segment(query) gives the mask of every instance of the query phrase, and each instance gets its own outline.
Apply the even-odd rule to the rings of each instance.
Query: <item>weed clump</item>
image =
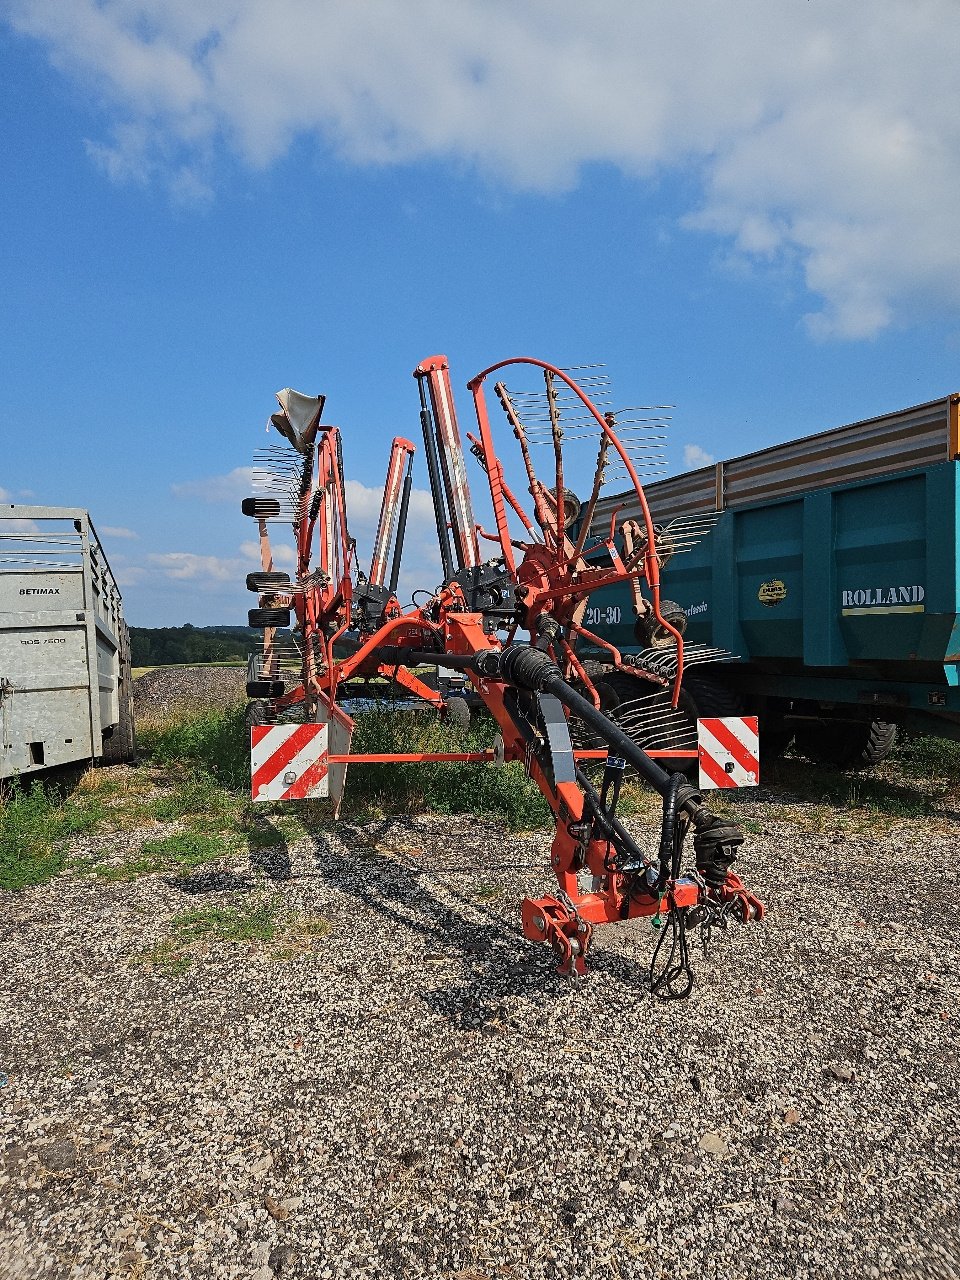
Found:
[[[310,949],[312,941],[325,937],[330,931],[330,923],[319,917],[304,917],[285,909],[279,899],[260,899],[237,904],[204,906],[179,913],[170,920],[170,933],[153,947],[139,954],[135,959],[175,976],[189,969],[197,955],[217,945],[260,945],[280,959],[289,959]]]
[[[101,799],[95,795],[77,797],[63,796],[57,787],[33,781],[24,786],[16,780],[0,789],[0,889],[17,890],[45,882],[60,871],[65,861],[64,843],[73,836],[94,830],[106,817],[106,809]]]
[[[204,773],[220,787],[241,791],[249,788],[249,734],[244,721],[244,707],[242,703],[223,705],[201,705],[193,707],[181,707],[164,717],[152,716],[138,722],[138,741],[141,752],[156,765],[179,768],[190,767],[194,778]]]

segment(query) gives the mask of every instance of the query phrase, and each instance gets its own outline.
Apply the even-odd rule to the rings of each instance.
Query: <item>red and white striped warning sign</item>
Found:
[[[328,796],[328,725],[310,723],[282,725],[257,725],[251,727],[251,791],[253,801],[268,801],[323,798]]]
[[[757,785],[759,781],[759,742],[757,717],[725,717],[698,719],[699,785],[701,789],[732,788]]]

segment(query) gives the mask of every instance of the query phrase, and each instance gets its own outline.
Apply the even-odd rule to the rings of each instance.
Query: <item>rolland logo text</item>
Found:
[[[884,587],[850,590],[843,590],[842,595],[842,608],[861,608],[920,604],[924,599],[924,587],[916,585]]]

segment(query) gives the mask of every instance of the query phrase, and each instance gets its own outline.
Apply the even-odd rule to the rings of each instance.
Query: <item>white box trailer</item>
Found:
[[[82,509],[4,504],[0,506],[0,779],[22,776],[58,766],[83,761],[123,762],[133,760],[136,752],[129,633],[123,618],[121,595],[87,511]]]

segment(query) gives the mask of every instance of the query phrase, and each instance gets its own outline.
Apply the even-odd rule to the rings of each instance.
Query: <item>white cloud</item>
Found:
[[[806,319],[813,335],[864,338],[924,307],[960,303],[960,120],[948,88],[954,76],[957,0],[875,0],[868,11],[840,0],[741,0],[736,6],[714,0],[616,0],[594,7],[564,0],[355,0],[349,4],[318,4],[303,0],[45,0],[7,0],[8,21],[19,31],[45,42],[56,65],[85,82],[117,109],[111,138],[88,143],[89,154],[115,179],[148,182],[161,171],[181,199],[202,200],[209,194],[208,159],[225,145],[250,166],[266,166],[284,154],[295,138],[312,135],[351,163],[398,164],[425,157],[464,161],[518,189],[555,190],[575,183],[585,163],[609,163],[642,180],[674,168],[698,179],[702,196],[685,225],[725,237],[751,263],[795,263],[824,306]]]
[[[414,590],[425,589],[431,590],[438,584],[441,574],[439,550],[437,546],[436,527],[431,497],[428,491],[414,488],[411,493],[398,589],[401,599],[406,601]],[[365,574],[369,569],[382,499],[383,488],[369,487],[355,480],[345,480],[345,492],[350,534],[358,542],[358,566]]]
[[[239,560],[185,552],[149,553],[146,561],[166,577],[178,581],[190,581],[202,584],[242,583],[247,569],[245,562]]]
[[[174,495],[180,498],[195,498],[211,503],[239,502],[253,492],[254,467],[237,467],[227,474],[173,484],[171,488]]]
[[[117,584],[122,588],[138,585],[146,579],[149,571],[143,566],[121,563],[114,563],[112,567]]]
[[[5,489],[0,486],[0,502],[12,502],[12,495]]]
[[[99,531],[101,533],[112,538],[127,540],[132,540],[139,539],[139,534],[134,531],[124,527],[110,526],[102,526]]]
[[[708,466],[717,459],[697,444],[686,444],[684,448],[683,455],[684,467],[691,470]]]
[[[275,565],[284,568],[295,567],[297,562],[296,552],[291,538],[289,542],[281,541],[277,536],[271,536],[271,549]],[[240,545],[240,553],[255,564],[250,567],[260,567],[260,543],[253,541],[246,541]]]

